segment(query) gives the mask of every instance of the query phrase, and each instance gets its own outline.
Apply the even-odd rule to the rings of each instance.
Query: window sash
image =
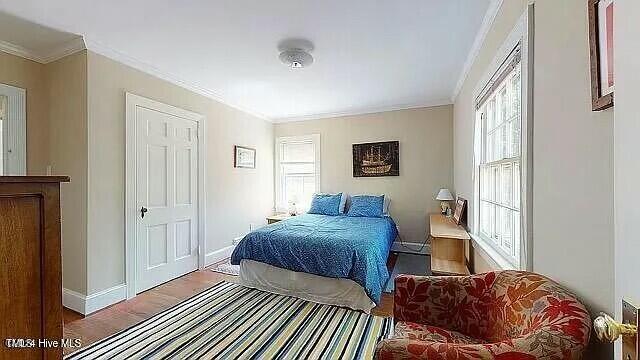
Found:
[[[522,150],[522,74],[519,47],[517,47],[494,76],[477,99],[476,108],[480,125],[480,137],[477,149],[479,153],[478,162],[478,218],[477,235],[489,246],[511,264],[519,268],[522,230],[522,202],[521,198],[522,182],[521,164]]]
[[[310,204],[310,197],[305,190],[309,185],[313,187],[313,192],[319,192],[320,179],[319,164],[320,158],[319,135],[310,135],[306,136],[285,137],[276,139],[276,172],[275,176],[276,188],[275,207],[277,211],[287,211],[289,207],[288,199],[290,190],[286,186],[292,184],[292,180],[299,179],[300,183],[293,185],[295,194],[298,198],[296,204],[298,211],[304,211]],[[287,146],[292,145],[312,145],[313,154],[305,153],[296,153],[297,148],[293,152],[287,153]],[[313,185],[308,184],[311,177],[313,180]],[[310,157],[314,161],[307,161]],[[297,160],[302,157],[305,160]]]

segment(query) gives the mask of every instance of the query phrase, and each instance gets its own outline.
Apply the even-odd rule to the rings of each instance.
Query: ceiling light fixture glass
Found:
[[[286,39],[280,42],[278,46],[279,52],[280,50],[279,58],[281,62],[291,68],[296,69],[307,67],[314,63],[314,58],[310,53],[314,48],[313,44],[309,40],[296,38],[289,38],[291,39]]]
[[[314,60],[311,54],[302,49],[289,49],[280,53],[280,61],[286,65],[292,68],[302,68],[310,66]]]

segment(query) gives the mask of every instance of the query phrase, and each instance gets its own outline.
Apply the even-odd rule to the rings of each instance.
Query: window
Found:
[[[276,208],[279,211],[287,211],[291,203],[295,203],[298,211],[304,211],[308,210],[313,194],[320,191],[320,135],[315,135],[288,137],[281,137],[276,140]]]
[[[522,66],[520,45],[510,55],[484,88],[477,100],[476,111],[477,126],[476,135],[477,191],[477,203],[478,221],[476,232],[483,242],[488,245],[516,268],[520,268],[522,208],[521,194],[522,184],[522,90]]]

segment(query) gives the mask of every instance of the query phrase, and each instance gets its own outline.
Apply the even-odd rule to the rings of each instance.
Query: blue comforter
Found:
[[[246,235],[235,249],[231,257],[231,263],[238,265],[243,258],[265,263],[278,267],[298,272],[304,272],[327,277],[351,279],[362,286],[369,297],[378,305],[382,290],[389,276],[386,264],[390,248],[397,235],[396,225],[390,217],[356,217],[304,214],[260,228]]]

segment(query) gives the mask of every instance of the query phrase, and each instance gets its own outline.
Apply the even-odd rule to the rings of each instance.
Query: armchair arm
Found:
[[[485,307],[484,303],[492,301],[490,294],[496,275],[493,271],[489,273],[467,276],[424,276],[402,275],[397,276],[395,280],[394,315],[396,321],[407,321],[435,326],[462,332],[474,336],[474,332],[481,331],[480,318],[476,319],[478,311]],[[469,333],[470,328],[476,330]],[[469,311],[469,309],[476,309],[476,311]]]

